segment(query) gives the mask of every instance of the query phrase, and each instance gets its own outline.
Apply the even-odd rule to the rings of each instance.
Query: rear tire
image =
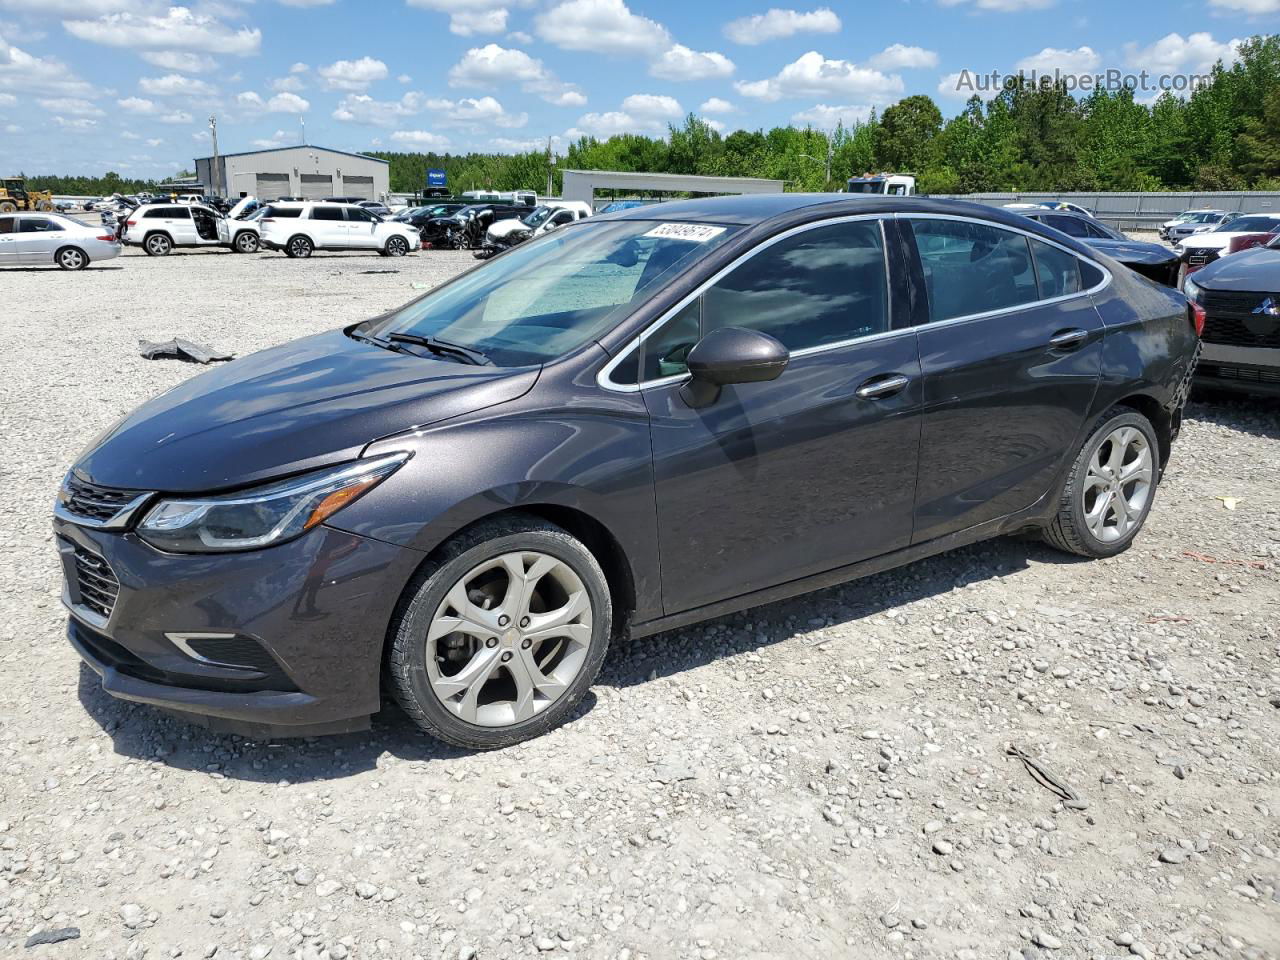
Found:
[[[171,252],[173,245],[171,240],[167,235],[160,233],[155,233],[146,237],[143,244],[145,252],[150,256],[157,257],[162,256],[166,256]]]
[[[1143,414],[1118,406],[1104,413],[1095,423],[1071,467],[1062,492],[1057,515],[1043,532],[1044,539],[1059,550],[1088,558],[1107,558],[1125,551],[1140,532],[1151,509],[1159,477],[1159,446],[1154,428]]]
[[[55,261],[62,270],[75,271],[84,269],[89,264],[89,258],[81,249],[74,247],[64,247],[55,254]]]
[[[592,552],[563,529],[532,516],[512,515],[481,523],[450,540],[408,585],[392,620],[387,661],[390,691],[406,713],[428,734],[455,745],[480,750],[502,748],[541,735],[567,720],[599,673],[611,634],[611,601],[606,577]]]
[[[295,236],[289,240],[285,248],[287,256],[291,258],[309,258],[312,254],[314,247],[310,240],[304,236]]]
[[[0,201],[0,214],[9,214],[17,212],[17,205],[13,202],[8,200]]]

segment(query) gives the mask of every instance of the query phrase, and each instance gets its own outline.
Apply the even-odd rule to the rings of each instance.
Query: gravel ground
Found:
[[[155,261],[134,253],[77,275],[37,269],[4,273],[8,345],[0,355],[4,551],[0,557],[0,910],[0,956],[487,959],[542,954],[599,958],[1064,957],[1280,957],[1280,455],[1280,406],[1273,402],[1195,402],[1145,534],[1114,561],[1075,562],[1031,541],[999,540],[821,593],[618,647],[574,721],[540,740],[499,753],[468,754],[431,743],[391,710],[365,735],[268,743],[212,734],[149,709],[108,699],[66,643],[48,515],[56,485],[79,449],[121,413],[201,368],[138,358],[137,340],[185,336],[239,354],[372,315],[472,262],[468,254],[428,252],[401,260],[330,255],[303,261],[202,251]],[[1084,799],[1067,807],[1006,750],[1014,744]],[[24,950],[29,935],[76,927],[80,939]]]

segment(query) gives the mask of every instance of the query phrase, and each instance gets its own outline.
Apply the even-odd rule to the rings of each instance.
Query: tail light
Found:
[[[1193,301],[1189,301],[1190,317],[1193,327],[1198,338],[1202,337],[1205,328],[1207,317],[1205,308],[1200,304]]]
[[[137,221],[133,220],[127,220],[126,222],[126,226],[135,226],[137,225]]]
[[[105,235],[100,235],[95,238],[100,241],[113,243],[117,241],[116,235],[112,234],[103,234]]]

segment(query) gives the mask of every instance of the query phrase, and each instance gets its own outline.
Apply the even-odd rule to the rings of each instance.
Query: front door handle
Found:
[[[856,396],[865,400],[875,400],[885,398],[898,393],[910,383],[910,378],[904,375],[893,374],[875,377],[865,382],[856,392]]]
[[[1088,331],[1081,329],[1071,329],[1060,331],[1051,337],[1048,343],[1050,348],[1058,350],[1073,350],[1082,346],[1088,337]]]

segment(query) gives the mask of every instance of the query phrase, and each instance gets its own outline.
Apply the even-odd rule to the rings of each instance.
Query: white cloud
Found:
[[[1016,73],[1034,73],[1040,75],[1052,74],[1057,70],[1065,74],[1084,73],[1094,70],[1100,64],[1100,57],[1091,47],[1083,46],[1073,49],[1045,48],[1038,53],[1019,60],[1016,66]]]
[[[683,109],[679,102],[670,96],[646,94],[634,94],[624,99],[621,106],[622,110],[636,116],[662,118],[678,118],[684,115]]]
[[[7,106],[12,106],[17,103],[17,99],[14,95],[5,93],[0,93],[0,107]]]
[[[211,57],[191,52],[177,51],[143,51],[140,55],[144,61],[160,68],[183,73],[206,73],[211,72],[217,68],[217,62]]]
[[[526,45],[532,44],[535,38],[531,35],[523,31],[514,31],[506,35],[506,39],[511,42]]]
[[[139,79],[139,87],[143,92],[153,96],[175,96],[206,97],[215,96],[217,89],[206,81],[178,74],[169,74],[162,77],[144,77]]]
[[[728,77],[734,73],[735,66],[731,60],[717,52],[699,52],[679,44],[675,44],[650,65],[649,73],[654,77],[675,81],[689,81]]]
[[[868,65],[881,70],[925,68],[932,68],[937,66],[939,58],[937,53],[917,46],[911,46],[895,43],[869,59]]]
[[[1137,69],[1144,69],[1157,74],[1166,73],[1170,74],[1185,70],[1207,72],[1220,58],[1227,66],[1236,60],[1242,40],[1236,39],[1221,43],[1215,41],[1210,33],[1204,32],[1194,33],[1185,38],[1176,32],[1169,34],[1147,47],[1140,47],[1132,42],[1124,46],[1127,63]]]
[[[39,101],[40,106],[50,112],[85,117],[99,117],[104,115],[103,111],[96,105],[90,101],[78,98],[46,98]]]
[[[799,33],[835,33],[841,29],[841,21],[833,11],[826,7],[807,12],[785,9],[772,8],[765,13],[740,18],[725,25],[724,32],[731,41],[744,45],[758,45],[771,40],[789,37]]]
[[[1000,12],[1019,12],[1027,10],[1048,8],[1054,4],[1056,0],[940,0],[941,5],[947,7],[958,6],[968,3],[972,3],[973,8],[978,10]]]
[[[422,130],[399,130],[391,133],[391,139],[400,143],[421,147],[433,150],[440,150],[447,149],[450,142],[448,137]]]
[[[699,113],[710,114],[727,114],[737,112],[737,107],[730,102],[718,97],[711,97],[702,103],[699,108]]]
[[[547,145],[547,138],[516,139],[499,137],[489,140],[489,146],[500,152],[513,153],[545,152]],[[557,136],[550,137],[553,146],[560,142],[561,138]]]
[[[332,114],[334,118],[344,122],[375,126],[395,126],[402,118],[420,113],[428,103],[421,93],[408,92],[398,101],[378,101],[364,94],[351,94],[344,97]],[[450,103],[442,100],[433,102],[440,104]]]
[[[962,72],[953,72],[940,78],[936,91],[940,95],[944,97],[961,100],[966,100],[976,94],[988,98],[993,95],[991,91],[978,91],[975,86],[962,85],[963,76]],[[969,83],[975,83],[975,79],[970,72]]]
[[[535,18],[535,31],[543,40],[565,49],[604,53],[655,56],[672,46],[672,37],[664,26],[646,17],[633,13],[623,0],[564,0]]]
[[[0,0],[0,10],[8,10],[23,13],[37,13],[47,17],[76,16],[95,16],[120,12],[140,6],[138,0]]]
[[[781,99],[814,96],[847,96],[877,100],[890,100],[902,94],[905,88],[900,77],[842,60],[828,60],[816,51],[810,51],[786,66],[775,76],[765,80],[735,83],[737,90],[745,96],[769,102]]]
[[[11,91],[60,96],[83,97],[96,95],[99,91],[96,87],[79,78],[68,66],[53,58],[36,57],[15,46],[8,45],[0,37],[0,91]]]
[[[528,120],[527,113],[509,114],[499,101],[489,95],[478,99],[465,98],[442,110],[442,116],[449,125],[468,125],[495,126],[503,128],[517,128],[525,126]]]
[[[1252,16],[1268,14],[1280,14],[1280,0],[1211,0],[1211,5],[1225,10],[1242,13]]]
[[[372,83],[387,78],[388,72],[386,64],[380,60],[366,56],[356,60],[340,60],[317,70],[328,90],[365,91]]]
[[[450,32],[460,36],[471,36],[477,34],[494,34],[503,32],[507,29],[508,11],[503,8],[489,10],[471,11],[460,11],[452,15],[450,22]]]
[[[74,36],[87,41],[115,47],[161,50],[193,50],[205,54],[251,55],[258,52],[261,44],[261,30],[245,27],[235,29],[208,15],[194,12],[187,7],[171,6],[163,15],[126,12],[108,14],[96,19],[63,20],[63,27]]]
[[[158,118],[160,122],[168,124],[181,125],[189,124],[194,121],[192,115],[188,112],[179,110],[164,114]]]
[[[296,145],[298,142],[298,134],[281,130],[277,130],[270,138],[255,139],[251,141],[251,145],[260,149],[271,149],[286,146]]]
[[[856,105],[834,106],[823,104],[818,104],[810,108],[793,114],[790,122],[797,127],[811,127],[822,130],[832,130],[841,122],[847,128],[867,120],[871,112],[870,105]]]
[[[163,138],[151,138],[146,140],[146,144],[150,147],[154,148],[163,145],[165,142]]]
[[[301,78],[291,73],[290,75],[273,79],[270,84],[271,89],[280,92],[298,92],[306,88],[306,84]]]
[[[412,83],[412,78],[410,75],[401,73],[403,74],[398,75],[396,79],[399,84],[406,85]]]
[[[266,104],[267,112],[301,114],[306,113],[310,108],[310,103],[306,99],[289,92],[284,92],[271,97]]]
[[[539,60],[520,50],[502,47],[494,42],[481,47],[470,48],[449,71],[448,81],[451,86],[462,87],[493,88],[503,83],[519,82],[525,92],[534,94],[551,103],[562,106],[582,106],[587,99],[574,85],[562,82]]]
[[[97,126],[97,121],[92,119],[81,117],[70,119],[65,118],[61,116],[53,116],[54,123],[63,129],[86,130],[92,129]]]
[[[149,99],[136,97],[130,97],[116,100],[118,106],[126,112],[142,115],[151,115],[159,112],[159,108],[155,102]]]
[[[295,62],[289,69],[289,74],[300,74],[309,72],[310,68],[308,64],[301,62]]]

